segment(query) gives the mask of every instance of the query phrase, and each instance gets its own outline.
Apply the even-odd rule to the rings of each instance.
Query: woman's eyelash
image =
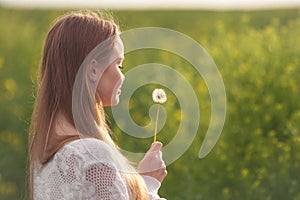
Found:
[[[118,69],[122,69],[125,68],[121,65],[117,66],[120,68]]]

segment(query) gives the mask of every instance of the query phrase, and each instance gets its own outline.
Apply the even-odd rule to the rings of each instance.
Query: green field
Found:
[[[225,85],[227,98],[227,111],[226,120],[221,137],[212,152],[203,159],[198,159],[198,153],[208,126],[210,115],[210,97],[205,83],[189,63],[177,56],[164,51],[148,50],[128,53],[124,63],[125,71],[143,63],[156,62],[171,66],[183,75],[193,87],[198,97],[201,110],[201,118],[198,133],[189,149],[175,162],[168,166],[168,174],[160,190],[161,196],[173,200],[238,200],[242,199],[247,200],[300,200],[300,9],[253,11],[204,11],[199,10],[179,11],[111,11],[117,20],[122,30],[151,26],[168,28],[186,34],[200,43],[213,58],[222,76]],[[10,9],[0,7],[0,199],[26,199],[26,168],[27,136],[34,99],[36,77],[45,35],[54,19],[67,11]],[[150,98],[146,98],[155,85],[145,85],[134,93],[130,113],[137,124],[144,125],[149,123],[148,110],[152,103]],[[169,116],[162,131],[157,138],[166,144],[175,136],[180,120],[180,106],[176,99],[176,94],[170,94],[172,104],[167,102],[164,106]],[[132,138],[126,135],[116,126],[111,118],[111,126],[121,147],[125,149],[136,149],[144,151],[150,144],[153,138],[143,139]],[[108,115],[112,113],[107,109]]]

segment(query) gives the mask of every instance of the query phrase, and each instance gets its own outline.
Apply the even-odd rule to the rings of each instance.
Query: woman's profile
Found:
[[[162,143],[154,142],[136,169],[130,165],[126,158],[121,154],[117,146],[112,139],[110,131],[105,118],[104,106],[113,106],[118,104],[124,77],[121,71],[124,57],[124,50],[118,27],[112,20],[104,20],[97,14],[93,12],[77,13],[73,12],[59,18],[48,32],[45,42],[39,72],[35,105],[31,121],[29,140],[29,157],[30,195],[31,199],[102,199],[107,200],[134,199],[161,199],[157,192],[167,173],[165,164],[161,156]]]

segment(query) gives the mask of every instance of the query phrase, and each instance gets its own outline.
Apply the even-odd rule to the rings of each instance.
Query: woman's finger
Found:
[[[152,143],[152,144],[149,150],[147,151],[149,152],[160,151],[162,147],[163,146],[161,142],[156,142]]]

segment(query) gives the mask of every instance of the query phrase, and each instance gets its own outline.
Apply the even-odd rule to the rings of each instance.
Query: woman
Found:
[[[124,54],[123,45],[116,24],[111,21],[100,19],[96,13],[71,13],[57,20],[48,33],[45,43],[40,68],[36,101],[31,123],[29,142],[30,180],[31,198],[37,199],[161,199],[157,192],[167,173],[165,165],[162,159],[160,150],[163,144],[154,142],[143,159],[135,170],[121,154],[112,139],[105,118],[103,106],[112,106],[118,104],[121,87],[124,77],[121,71]]]

